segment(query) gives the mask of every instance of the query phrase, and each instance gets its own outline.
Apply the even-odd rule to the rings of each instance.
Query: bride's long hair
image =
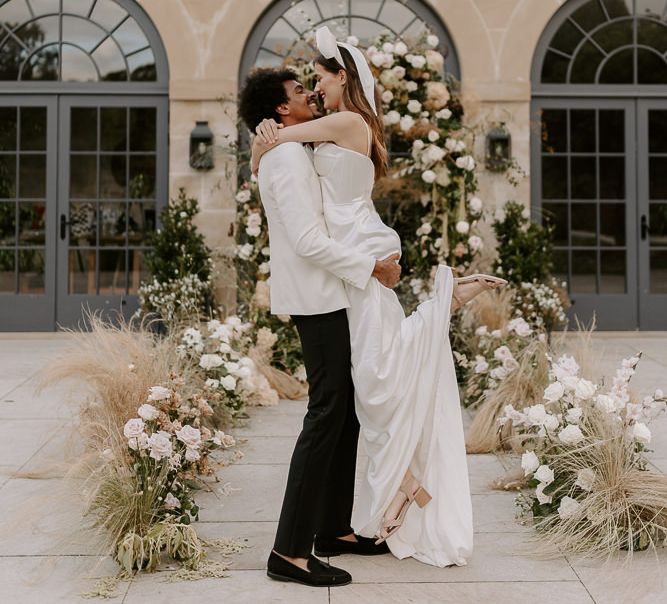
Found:
[[[374,87],[375,103],[377,110],[377,116],[373,111],[364,93],[354,61],[348,50],[343,47],[339,47],[345,66],[345,70],[348,76],[346,85],[343,89],[343,102],[348,109],[359,113],[370,127],[372,137],[370,157],[375,167],[375,180],[387,174],[388,165],[388,153],[386,147],[384,133],[384,126],[381,109],[381,97],[377,86]],[[335,58],[328,59],[320,54],[314,62],[320,65],[327,71],[336,75],[342,67]]]

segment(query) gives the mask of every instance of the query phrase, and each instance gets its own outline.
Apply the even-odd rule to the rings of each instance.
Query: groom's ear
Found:
[[[290,112],[288,105],[289,104],[283,103],[276,107],[276,112],[280,115],[288,115]]]

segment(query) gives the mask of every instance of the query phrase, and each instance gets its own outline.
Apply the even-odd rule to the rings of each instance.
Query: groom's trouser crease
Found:
[[[294,557],[307,557],[311,552],[315,533],[331,536],[339,536],[353,532],[350,524],[353,499],[359,425],[354,408],[354,394],[350,364],[350,339],[346,311],[340,310],[330,313],[308,316],[292,316],[301,339],[309,387],[308,409],[291,460],[285,493],[274,548],[281,554]]]

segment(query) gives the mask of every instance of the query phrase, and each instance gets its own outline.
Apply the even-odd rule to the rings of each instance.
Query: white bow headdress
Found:
[[[339,47],[345,48],[351,55],[361,82],[362,88],[365,96],[369,104],[375,115],[377,115],[377,111],[375,101],[375,81],[369,66],[362,52],[353,45],[341,42],[338,42],[327,26],[322,26],[316,30],[316,44],[318,49],[322,56],[328,59],[335,58],[341,67],[345,70],[345,64],[340,51]]]

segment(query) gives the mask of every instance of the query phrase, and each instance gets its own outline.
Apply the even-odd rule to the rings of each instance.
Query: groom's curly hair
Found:
[[[294,80],[298,77],[294,71],[286,68],[256,68],[247,77],[240,95],[239,108],[239,115],[253,134],[257,126],[264,119],[272,118],[277,122],[281,122],[281,117],[276,110],[279,105],[288,102],[288,97],[283,82]]]

